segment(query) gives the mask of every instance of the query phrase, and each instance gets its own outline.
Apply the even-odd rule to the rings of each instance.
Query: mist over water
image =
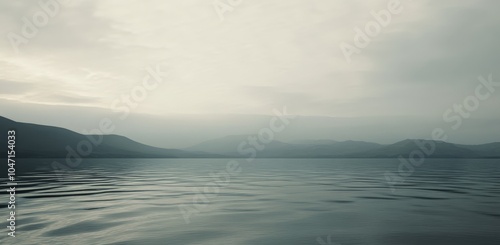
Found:
[[[500,244],[500,164],[499,160],[429,159],[392,192],[385,181],[384,172],[397,170],[399,163],[397,159],[259,159],[251,164],[240,158],[242,172],[231,177],[227,184],[220,188],[218,194],[208,196],[208,203],[195,214],[191,215],[187,224],[179,208],[182,203],[190,208],[197,191],[214,182],[213,174],[224,170],[228,159],[87,159],[78,167],[60,179],[48,167],[49,160],[18,159],[19,177],[16,200],[17,224],[16,239],[1,235],[0,244],[243,244],[318,244],[318,237],[327,244],[407,244]],[[9,210],[3,203],[0,209],[5,216]]]

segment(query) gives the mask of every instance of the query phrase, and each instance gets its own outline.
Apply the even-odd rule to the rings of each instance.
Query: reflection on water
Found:
[[[429,160],[392,193],[385,182],[384,173],[398,168],[398,160],[389,159],[261,159],[252,163],[242,163],[243,171],[230,179],[229,183],[215,196],[209,196],[209,204],[191,217],[187,225],[179,208],[180,204],[191,205],[195,192],[214,180],[210,174],[225,169],[228,159],[89,159],[61,180],[46,168],[48,160],[19,160],[17,166],[21,176],[17,193],[17,227],[16,238],[7,237],[6,233],[0,237],[0,244],[218,244],[320,244],[315,240],[321,236],[325,242],[330,234],[332,244],[407,244],[500,244],[500,160],[455,160],[437,159]],[[3,199],[0,213],[7,218],[6,198]]]

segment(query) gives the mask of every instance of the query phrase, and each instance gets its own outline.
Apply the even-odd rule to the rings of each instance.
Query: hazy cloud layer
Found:
[[[287,107],[291,113],[310,116],[351,117],[397,117],[410,116],[428,120],[441,120],[442,114],[455,103],[461,103],[465,97],[474,94],[478,76],[493,73],[493,79],[499,81],[500,50],[496,46],[500,43],[499,16],[500,2],[492,0],[468,1],[447,0],[439,1],[417,1],[401,0],[402,12],[392,16],[392,21],[358,54],[353,54],[351,63],[347,62],[339,46],[343,42],[353,44],[356,26],[363,29],[368,22],[374,20],[371,11],[377,12],[386,9],[390,0],[365,1],[327,0],[300,1],[296,0],[244,1],[230,12],[225,13],[221,21],[211,1],[197,0],[171,1],[120,1],[116,0],[86,1],[62,1],[53,17],[26,43],[19,44],[17,53],[9,38],[9,33],[22,34],[25,18],[31,21],[36,13],[44,10],[37,1],[4,1],[0,3],[0,33],[4,36],[0,41],[0,99],[10,102],[0,104],[0,110],[7,111],[25,108],[26,103],[48,105],[47,110],[63,106],[109,109],[111,102],[141,82],[146,73],[144,68],[162,61],[170,72],[167,81],[151,93],[134,113],[153,114],[166,117],[175,114],[270,114],[273,108]],[[495,94],[489,100],[483,101],[475,116],[498,120],[499,95]],[[65,116],[78,113],[69,111]]]

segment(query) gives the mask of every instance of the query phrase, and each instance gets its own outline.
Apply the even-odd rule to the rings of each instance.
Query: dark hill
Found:
[[[0,116],[0,139],[4,139],[2,145],[6,146],[7,142],[7,131],[14,129],[16,132],[16,146],[15,144],[16,157],[21,158],[62,158],[66,157],[69,151],[73,150],[78,153],[84,153],[88,151],[88,145],[93,146],[90,155],[78,154],[83,157],[97,158],[99,157],[106,158],[152,158],[205,157],[214,157],[214,155],[204,153],[190,152],[174,149],[166,149],[148,146],[119,135],[102,135],[102,142],[98,145],[88,143],[92,142],[89,137],[97,139],[100,137],[93,135],[89,136],[80,134],[66,129],[56,127],[17,122]],[[7,147],[2,147],[1,152],[5,154]],[[78,152],[78,145],[80,144],[83,151]]]

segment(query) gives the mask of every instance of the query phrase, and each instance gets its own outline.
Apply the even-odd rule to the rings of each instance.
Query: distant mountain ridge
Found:
[[[422,151],[419,144],[428,146],[431,144],[435,146],[431,155],[424,154],[426,158],[500,158],[500,142],[477,145],[465,145],[455,144],[439,141],[415,139],[408,139],[388,145],[384,145],[375,143],[360,141],[350,141],[318,140],[296,141],[289,143],[278,141],[274,141],[263,145],[264,149],[257,151],[257,157],[264,158],[396,158],[400,156],[407,157],[415,151]],[[236,136],[228,136],[203,142],[185,149],[186,150],[193,150],[236,157],[247,157],[238,152],[238,148],[242,142],[246,142],[250,135],[238,135]]]
[[[6,155],[7,130],[16,129],[16,157],[21,158],[65,158],[69,151],[78,151],[77,146],[83,141],[87,141],[91,138],[102,138],[102,142],[92,147],[91,154],[81,157],[94,158],[244,158],[249,157],[241,151],[253,147],[248,141],[249,135],[233,135],[206,141],[184,149],[167,149],[149,146],[119,135],[84,135],[62,128],[26,123],[17,122],[0,116],[0,139],[5,139],[0,150],[0,155]],[[434,151],[426,158],[500,158],[500,142],[477,145],[462,145],[438,141],[422,140],[413,140],[409,139],[387,145],[361,141],[339,141],[325,139],[321,140],[301,140],[290,143],[275,140],[269,143],[260,145],[261,149],[255,150],[257,158],[395,158],[400,156],[407,157],[421,147],[416,144],[435,145]]]
[[[69,152],[77,152],[72,154],[77,154],[82,157],[95,158],[159,158],[216,157],[216,155],[194,152],[187,152],[182,150],[157,148],[136,142],[123,136],[115,135],[84,135],[62,128],[34,124],[17,122],[0,116],[0,133],[1,139],[6,139],[2,145],[7,144],[7,131],[13,129],[16,131],[16,142],[15,149],[17,158],[65,158]],[[89,142],[85,145],[93,145],[89,155],[78,154],[78,145],[82,142]],[[98,144],[91,144],[91,137],[96,139],[101,136],[103,141]],[[5,145],[0,151],[3,155],[7,148]],[[81,147],[85,152],[89,149]]]
[[[483,156],[477,152],[470,149],[453,144],[441,141],[424,140],[418,139],[408,139],[389,145],[384,146],[378,149],[361,153],[360,152],[359,157],[378,158],[394,158],[400,156],[408,157],[412,152],[417,151],[421,151],[427,158],[425,150],[422,150],[422,144],[427,148],[431,147],[429,145],[431,144],[435,147],[432,147],[433,151],[430,155],[431,158],[482,158]]]

